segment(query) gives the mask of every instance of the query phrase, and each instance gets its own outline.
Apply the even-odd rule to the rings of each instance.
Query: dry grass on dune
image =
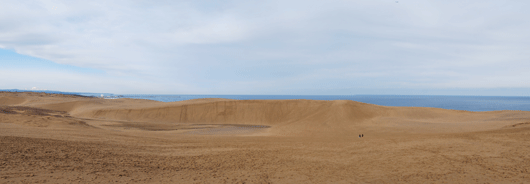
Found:
[[[471,112],[428,108],[386,107],[350,101],[278,100],[249,100],[203,99],[166,103],[145,100],[123,99],[112,100],[63,95],[53,95],[38,93],[5,93],[0,93],[0,183],[25,182],[70,183],[74,182],[99,183],[117,182],[126,183],[351,183],[530,183],[530,116],[530,112],[520,111]],[[364,134],[364,138],[358,138],[358,134]]]

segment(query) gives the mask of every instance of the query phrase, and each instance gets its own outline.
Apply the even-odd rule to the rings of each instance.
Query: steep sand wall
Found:
[[[325,101],[303,100],[229,100],[225,101],[216,101],[207,103],[191,104],[146,108],[115,109],[111,108],[86,111],[77,115],[94,118],[103,118],[119,120],[138,121],[150,121],[184,123],[241,124],[258,124],[271,125],[302,121],[307,122],[349,122],[360,121],[374,117],[384,109],[378,106],[351,101]]]

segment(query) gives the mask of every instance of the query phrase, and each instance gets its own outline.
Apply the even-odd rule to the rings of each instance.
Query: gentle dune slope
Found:
[[[24,103],[26,100],[25,98],[19,97],[0,97],[0,105],[16,105]]]

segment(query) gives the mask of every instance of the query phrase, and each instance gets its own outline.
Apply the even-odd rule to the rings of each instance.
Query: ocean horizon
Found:
[[[292,99],[321,100],[349,100],[372,104],[385,106],[408,107],[429,107],[455,110],[478,111],[520,110],[525,111],[530,111],[530,97],[526,96],[460,96],[438,95],[347,95],[199,95],[181,94],[171,95],[149,94],[123,94],[101,93],[68,92],[41,90],[27,90],[9,89],[0,91],[13,92],[41,92],[55,94],[77,95],[110,99],[126,98],[154,100],[164,102],[169,102],[208,98],[221,98],[239,100],[288,100]]]

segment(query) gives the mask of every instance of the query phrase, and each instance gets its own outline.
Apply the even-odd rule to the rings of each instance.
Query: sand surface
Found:
[[[0,183],[227,183],[530,183],[530,111],[518,111],[471,112],[430,108],[396,107],[386,107],[351,101],[279,100],[249,100],[203,99],[166,103],[146,100],[124,99],[107,99],[37,93],[18,93],[0,92]]]

